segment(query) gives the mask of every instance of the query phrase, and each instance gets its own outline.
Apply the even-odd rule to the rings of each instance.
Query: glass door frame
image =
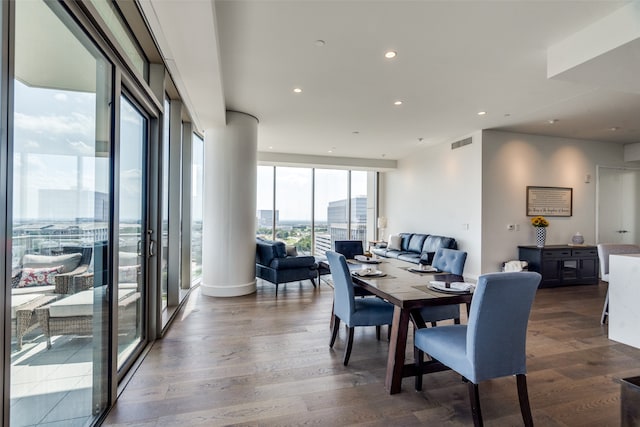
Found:
[[[141,297],[143,301],[141,305],[141,339],[119,370],[117,365],[118,355],[118,299],[117,294],[118,278],[116,274],[117,268],[112,268],[110,295],[112,317],[111,328],[111,366],[117,374],[118,383],[122,380],[150,341],[148,324],[151,317],[148,312],[150,304],[148,302],[150,298],[149,291],[151,287],[148,280],[151,243],[148,237],[151,224],[149,212],[152,208],[149,198],[149,182],[152,178],[149,173],[151,139],[152,117],[122,82],[120,73],[116,73],[116,81],[113,99],[114,108],[113,112],[114,120],[112,130],[114,134],[111,161],[113,209],[112,216],[112,243],[111,262],[112,266],[118,266],[120,210],[120,166],[119,162],[121,141],[120,134],[121,112],[121,100],[123,96],[146,120],[145,138],[142,156],[143,160],[142,193],[142,221],[140,228],[143,237],[140,249],[142,262]]]
[[[0,206],[4,207],[0,211],[0,242],[9,242],[8,238],[12,232],[12,217],[10,207],[11,190],[13,170],[13,162],[8,161],[13,155],[12,148],[9,143],[12,136],[12,129],[9,125],[13,107],[10,103],[9,90],[10,82],[13,77],[12,62],[9,57],[10,28],[9,21],[10,14],[9,12],[10,2],[2,1],[0,5],[0,105],[0,153],[0,169],[7,172],[0,174]],[[11,317],[10,310],[4,310],[4,315],[0,321],[3,333],[4,350],[0,358],[2,362],[2,369],[0,369],[0,379],[3,385],[0,394],[2,398],[0,406],[1,413],[0,424],[9,426],[10,418],[9,408],[10,404],[10,386],[11,354]],[[1,244],[0,249],[0,277],[4,279],[4,283],[10,283],[11,261],[5,244]],[[0,293],[0,304],[5,307],[9,304],[11,296],[11,289],[5,286],[4,292]]]

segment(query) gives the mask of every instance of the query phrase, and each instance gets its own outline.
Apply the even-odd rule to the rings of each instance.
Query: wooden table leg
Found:
[[[394,312],[387,366],[385,382],[385,388],[392,394],[400,393],[403,374],[403,370],[405,362],[405,355],[410,315],[409,311],[396,306]]]

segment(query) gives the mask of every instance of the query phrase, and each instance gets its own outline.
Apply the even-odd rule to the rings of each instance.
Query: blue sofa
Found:
[[[315,288],[316,286],[315,279],[318,275],[316,259],[312,256],[288,256],[286,250],[286,246],[284,242],[266,240],[258,238],[256,240],[256,277],[263,279],[276,285],[276,297],[278,290],[278,285],[282,283],[305,280],[310,280]]]
[[[400,233],[401,239],[401,246],[400,250],[394,249],[390,249],[387,247],[377,247],[372,249],[372,252],[379,256],[399,259],[405,261],[417,264],[431,264],[437,248],[453,249],[457,249],[457,243],[454,238],[442,236],[425,234],[411,233]]]

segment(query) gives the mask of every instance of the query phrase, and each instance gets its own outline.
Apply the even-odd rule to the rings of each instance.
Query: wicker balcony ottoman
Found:
[[[52,295],[48,295],[41,293],[32,293],[30,294],[12,295],[11,302],[11,317],[12,333],[16,340],[16,346],[18,351],[22,349],[23,339],[24,335],[36,329],[39,325],[38,319],[34,310],[53,301],[58,297]]]
[[[90,289],[79,292],[35,310],[47,341],[47,349],[51,348],[51,337],[61,335],[93,335],[93,320],[95,309],[103,310],[103,319],[107,318],[107,312],[106,299],[100,308],[94,307],[95,289]],[[126,315],[128,311],[137,309],[136,301],[140,298],[140,293],[135,289],[121,288],[118,292],[118,318],[131,317]]]

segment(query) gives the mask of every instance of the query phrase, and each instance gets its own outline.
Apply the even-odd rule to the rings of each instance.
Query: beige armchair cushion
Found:
[[[54,256],[44,255],[27,254],[23,256],[22,263],[22,268],[49,268],[59,266],[63,266],[64,272],[70,272],[76,269],[80,264],[82,257],[82,253],[73,253],[71,254],[66,254]]]

